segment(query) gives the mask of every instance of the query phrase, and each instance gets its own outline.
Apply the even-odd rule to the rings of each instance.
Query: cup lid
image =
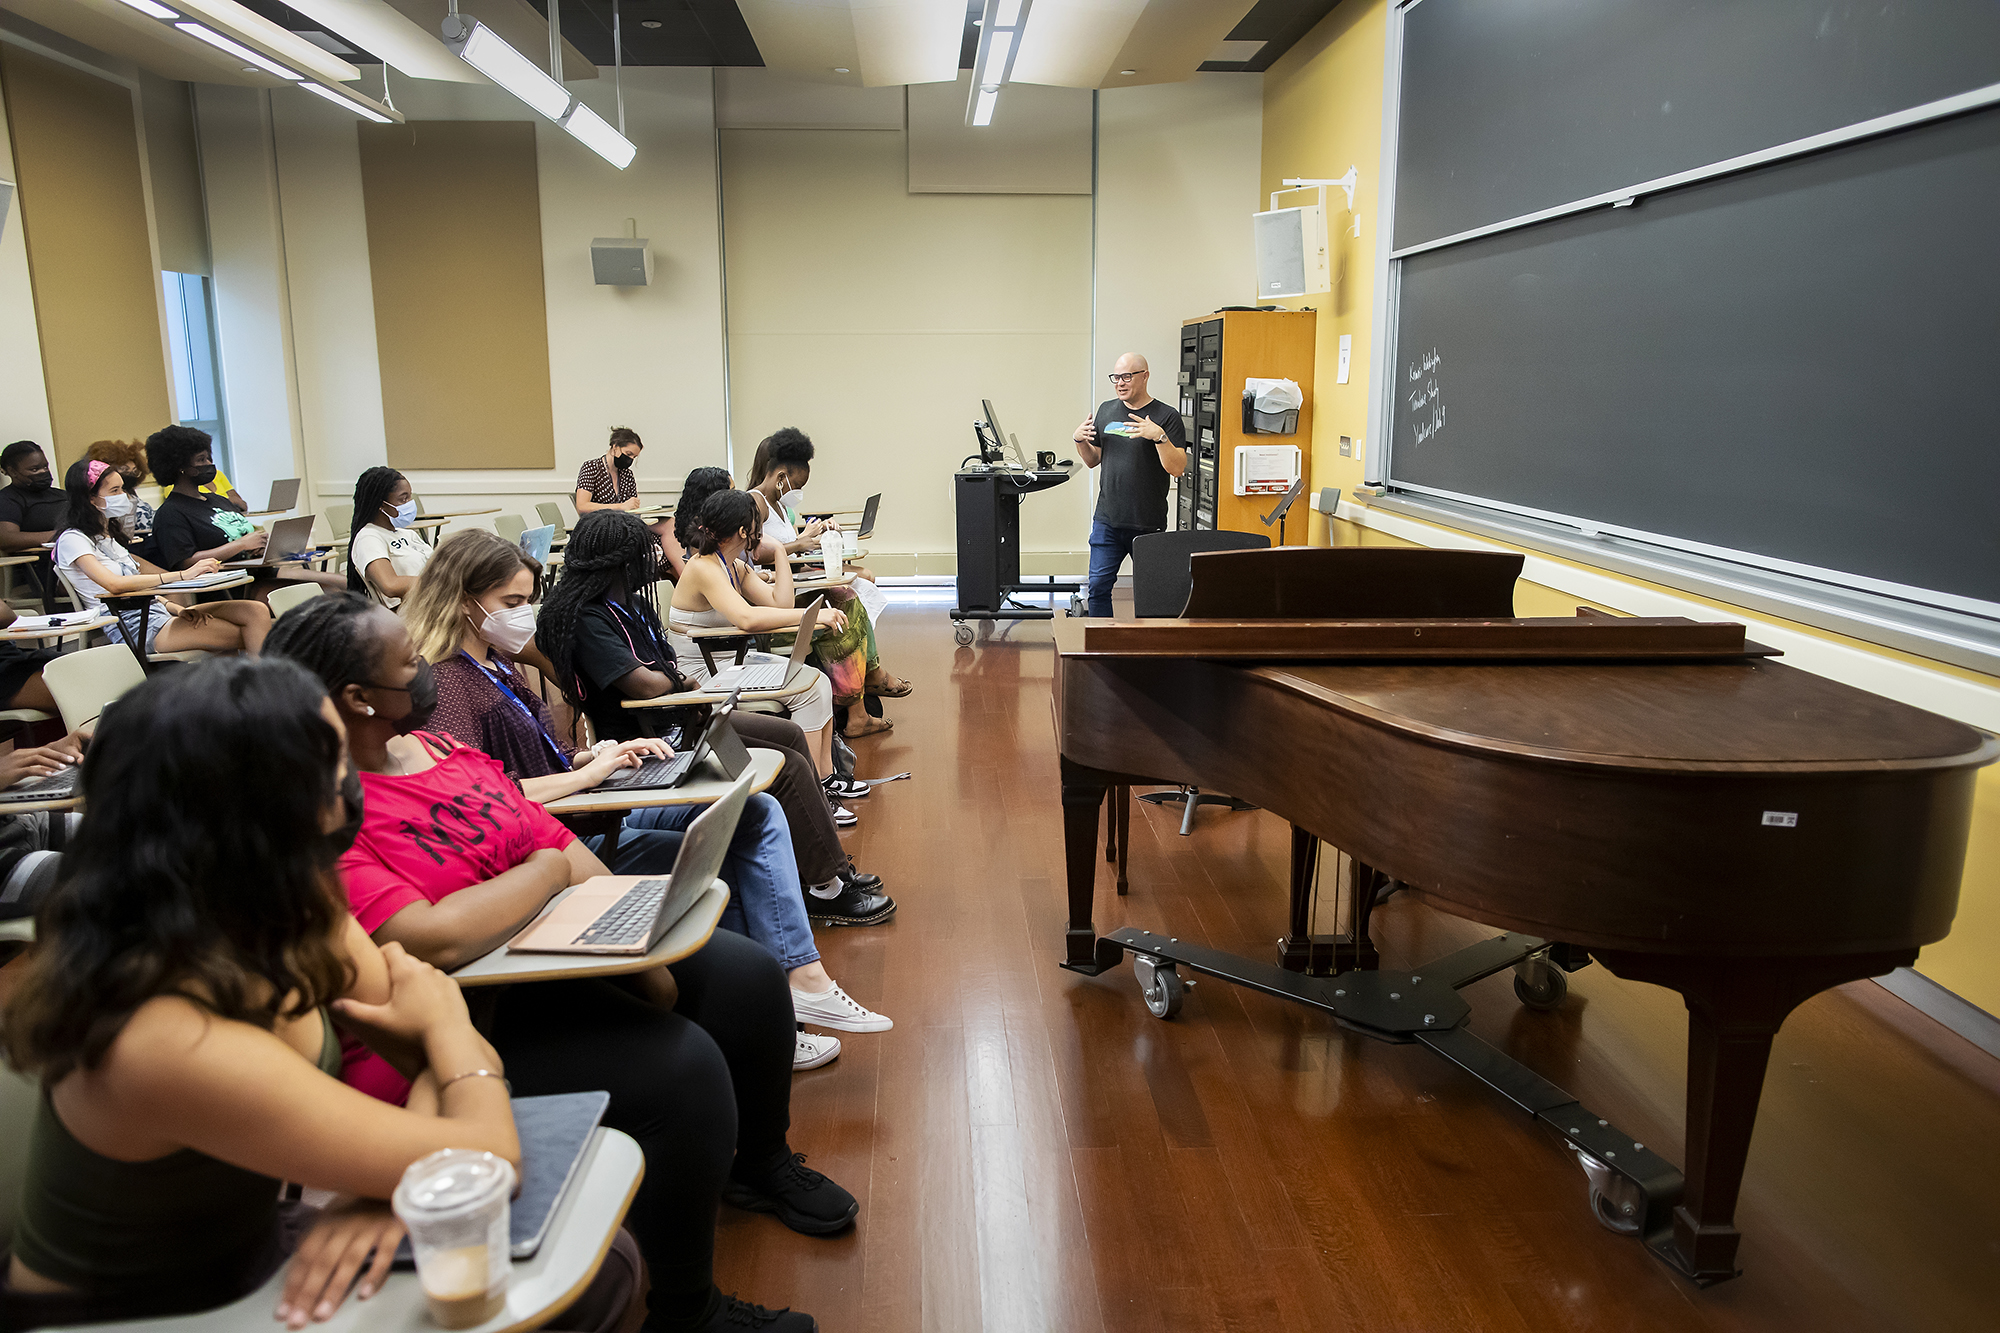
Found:
[[[516,1178],[512,1164],[492,1153],[462,1149],[445,1149],[424,1157],[407,1168],[392,1200],[396,1214],[407,1219],[410,1215],[437,1218],[469,1211],[511,1195]]]

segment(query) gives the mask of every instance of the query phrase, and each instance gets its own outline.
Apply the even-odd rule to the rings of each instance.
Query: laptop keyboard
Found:
[[[647,759],[639,768],[620,770],[600,784],[600,788],[655,788],[675,785],[686,772],[693,756],[692,750],[679,753],[670,759]]]
[[[713,677],[706,683],[710,690],[767,690],[783,686],[790,665],[788,661],[774,664],[750,664],[729,668]]]
[[[640,943],[650,931],[670,883],[667,878],[643,880],[625,893],[608,909],[591,923],[572,943],[578,945],[619,946]]]
[[[70,765],[52,774],[22,782],[0,793],[0,801],[21,801],[65,798],[74,794],[80,785],[81,765]]]

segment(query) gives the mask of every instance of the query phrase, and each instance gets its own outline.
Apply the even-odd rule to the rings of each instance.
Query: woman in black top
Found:
[[[213,480],[217,470],[212,457],[212,436],[195,428],[176,425],[157,431],[145,442],[148,465],[159,485],[167,492],[154,520],[154,560],[169,570],[182,570],[205,558],[225,562],[261,557],[269,536],[222,498],[200,492],[197,488]],[[262,602],[278,581],[318,583],[324,590],[337,591],[344,587],[344,578],[296,564],[251,571],[258,578],[248,591]]]

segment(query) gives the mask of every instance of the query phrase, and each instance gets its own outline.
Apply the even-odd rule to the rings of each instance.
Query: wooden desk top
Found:
[[[722,778],[711,761],[705,761],[698,778],[673,788],[658,788],[629,791],[615,789],[580,792],[545,804],[550,814],[569,815],[667,806],[708,804],[722,798],[732,785],[732,780]],[[782,766],[783,755],[777,750],[751,748],[752,794],[766,791]],[[716,702],[721,702],[726,696],[717,696]],[[672,696],[684,700],[688,695]]]
[[[499,507],[492,507],[462,511],[430,511],[420,516],[420,522],[424,519],[433,519],[446,520],[456,518],[484,516],[501,512]]]
[[[837,577],[794,581],[793,586],[795,591],[814,591],[834,587],[848,587],[856,580],[851,573],[843,573]],[[778,630],[773,633],[782,633],[786,631]]]
[[[540,1249],[532,1259],[514,1261],[505,1307],[499,1315],[465,1333],[508,1333],[537,1328],[574,1301],[596,1275],[643,1176],[645,1160],[636,1142],[618,1130],[599,1128],[579,1165]],[[330,1320],[307,1326],[323,1333],[436,1333],[415,1271],[393,1271],[377,1294],[365,1302],[349,1297]],[[284,1286],[285,1270],[281,1269],[262,1288],[221,1309],[179,1317],[77,1326],[99,1333],[109,1330],[142,1333],[271,1333],[284,1327],[271,1317]]]
[[[84,799],[79,792],[68,796],[34,800],[0,802],[0,816],[23,814],[38,811],[68,811],[81,808]]]
[[[36,563],[41,560],[41,556],[29,554],[0,556],[0,568]]]
[[[205,593],[222,591],[246,585],[254,581],[250,575],[241,569],[230,570],[225,567],[225,573],[232,573],[233,577],[223,578],[194,587],[176,587],[171,584],[162,585],[158,590],[147,589],[139,593],[119,595],[126,597],[151,597],[156,591],[170,593],[180,592],[195,593]],[[209,578],[214,576],[199,576]]]
[[[664,708],[691,706],[715,706],[727,701],[728,692],[703,691],[697,690],[665,695],[652,699],[622,701],[622,707],[629,709]],[[743,691],[738,696],[738,702],[780,701],[796,697],[811,688],[811,676],[788,682],[779,688],[771,690]]]
[[[90,616],[79,613],[63,614],[64,624],[44,629],[19,629],[11,627],[0,630],[0,642],[18,642],[49,641],[77,635],[104,628],[116,623],[116,617],[109,614]]]
[[[462,987],[468,987],[624,975],[645,971],[685,958],[705,946],[729,900],[729,887],[718,879],[647,955],[623,957],[510,952],[505,944],[451,974]],[[569,895],[571,888],[551,899],[544,914]]]
[[[415,530],[432,529],[443,526],[451,520],[452,515],[424,515],[416,518],[407,525],[409,530]]]

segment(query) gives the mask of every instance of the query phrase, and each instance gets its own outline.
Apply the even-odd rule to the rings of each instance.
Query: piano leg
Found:
[[[1294,823],[1291,827],[1291,849],[1288,924],[1287,934],[1278,941],[1279,965],[1288,971],[1304,973],[1312,971],[1313,940],[1311,934],[1312,893],[1317,869],[1319,839]]]
[[[1675,989],[1683,995],[1689,1014],[1684,1192],[1674,1215],[1672,1233],[1653,1244],[1657,1253],[1704,1287],[1739,1275],[1735,1260],[1740,1234],[1733,1221],[1773,1038],[1790,1010],[1813,995],[1845,982],[1880,975],[1915,960],[1916,950],[1842,957],[1779,959],[1707,959],[1594,950],[1595,956],[1618,975]]]
[[[1107,945],[1105,958],[1099,958],[1098,939],[1092,923],[1096,868],[1098,816],[1111,784],[1105,774],[1073,765],[1066,759],[1060,763],[1069,922],[1065,933],[1066,945],[1065,968],[1093,975],[1122,960],[1122,951],[1117,945]]]
[[[1320,839],[1293,824],[1287,934],[1278,941],[1279,965],[1287,970],[1315,975],[1335,974],[1358,968],[1373,969],[1379,965],[1379,956],[1368,935],[1368,923],[1373,904],[1375,875],[1371,867],[1353,861],[1346,888],[1351,902],[1348,932],[1317,935],[1311,933],[1313,898],[1320,848]]]

